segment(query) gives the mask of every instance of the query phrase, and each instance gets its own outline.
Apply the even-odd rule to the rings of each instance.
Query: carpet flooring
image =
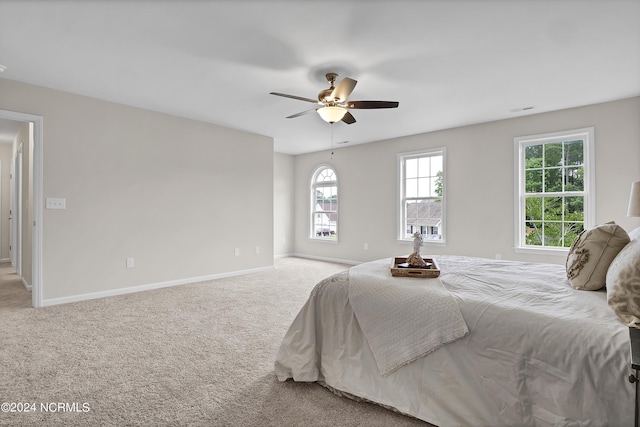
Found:
[[[259,273],[137,293],[36,309],[30,308],[32,298],[8,264],[0,264],[0,401],[3,405],[0,415],[0,425],[140,426],[423,426],[427,424],[372,404],[341,398],[315,383],[278,382],[273,372],[273,362],[283,336],[315,284],[328,275],[347,269],[346,265],[296,258],[276,259],[274,269]],[[7,407],[3,402],[15,402],[14,407]]]

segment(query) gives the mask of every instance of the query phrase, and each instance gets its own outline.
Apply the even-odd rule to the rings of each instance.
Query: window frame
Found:
[[[323,163],[315,167],[311,175],[309,191],[309,212],[308,219],[309,223],[308,238],[314,241],[330,243],[337,243],[339,240],[339,207],[340,203],[338,174],[335,167],[327,163]],[[336,217],[335,232],[335,237],[327,236],[317,236],[315,232],[316,196],[316,189],[319,185],[321,187],[336,186],[336,208],[335,213]],[[320,173],[326,169],[331,169],[335,177],[335,180],[319,184],[318,186],[317,179]]]
[[[426,246],[442,246],[446,245],[446,185],[447,180],[446,175],[447,168],[446,163],[447,159],[446,152],[446,147],[437,147],[407,152],[397,153],[397,179],[398,183],[397,188],[397,219],[396,223],[397,229],[397,241],[400,243],[413,243],[413,237],[405,237],[406,219],[405,188],[406,184],[405,177],[405,160],[424,157],[442,156],[442,196],[438,197],[442,200],[441,213],[441,224],[439,228],[441,239],[435,240],[425,239],[422,243]]]
[[[514,142],[515,171],[514,190],[514,251],[520,253],[529,253],[559,255],[566,256],[570,248],[566,246],[541,246],[527,245],[525,233],[526,214],[525,197],[529,193],[525,193],[525,148],[529,146],[563,142],[579,139],[583,141],[583,155],[584,187],[582,191],[576,192],[564,191],[549,193],[551,195],[565,197],[579,195],[583,197],[584,215],[583,228],[587,229],[593,227],[595,223],[595,143],[593,127],[592,127],[515,137]]]

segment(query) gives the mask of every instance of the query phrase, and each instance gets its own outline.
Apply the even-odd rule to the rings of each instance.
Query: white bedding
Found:
[[[386,376],[402,366],[428,354],[443,345],[465,336],[469,331],[454,297],[447,291],[439,278],[392,277],[389,262],[371,262],[352,267],[349,271],[349,302],[360,327],[376,361],[380,374]]]
[[[634,388],[626,379],[629,372],[629,348],[628,329],[618,322],[606,303],[606,292],[576,291],[567,283],[563,265],[522,263],[453,256],[438,256],[442,282],[455,298],[469,329],[469,334],[383,377],[379,372],[372,353],[349,303],[348,292],[348,271],[321,281],[314,289],[284,338],[275,363],[275,370],[278,380],[321,381],[338,390],[379,403],[439,426],[633,426]]]

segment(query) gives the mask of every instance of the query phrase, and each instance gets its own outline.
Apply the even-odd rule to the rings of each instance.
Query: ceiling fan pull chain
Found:
[[[331,157],[329,158],[333,159],[334,151],[334,123],[330,123],[331,131]]]

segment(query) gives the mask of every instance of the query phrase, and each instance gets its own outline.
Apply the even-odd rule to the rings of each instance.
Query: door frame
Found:
[[[32,306],[38,308],[43,306],[42,253],[42,246],[43,234],[42,235],[43,214],[43,117],[36,115],[23,113],[0,109],[0,118],[23,122],[29,122],[33,124],[33,167],[30,172],[33,185],[33,215],[32,252]]]
[[[22,229],[23,223],[22,219],[23,212],[22,207],[23,199],[22,195],[23,189],[23,144],[19,143],[16,151],[12,156],[10,173],[11,175],[10,184],[10,257],[12,266],[16,269],[16,273],[20,276],[23,277],[22,266],[22,252],[23,244],[22,240],[23,236]]]

